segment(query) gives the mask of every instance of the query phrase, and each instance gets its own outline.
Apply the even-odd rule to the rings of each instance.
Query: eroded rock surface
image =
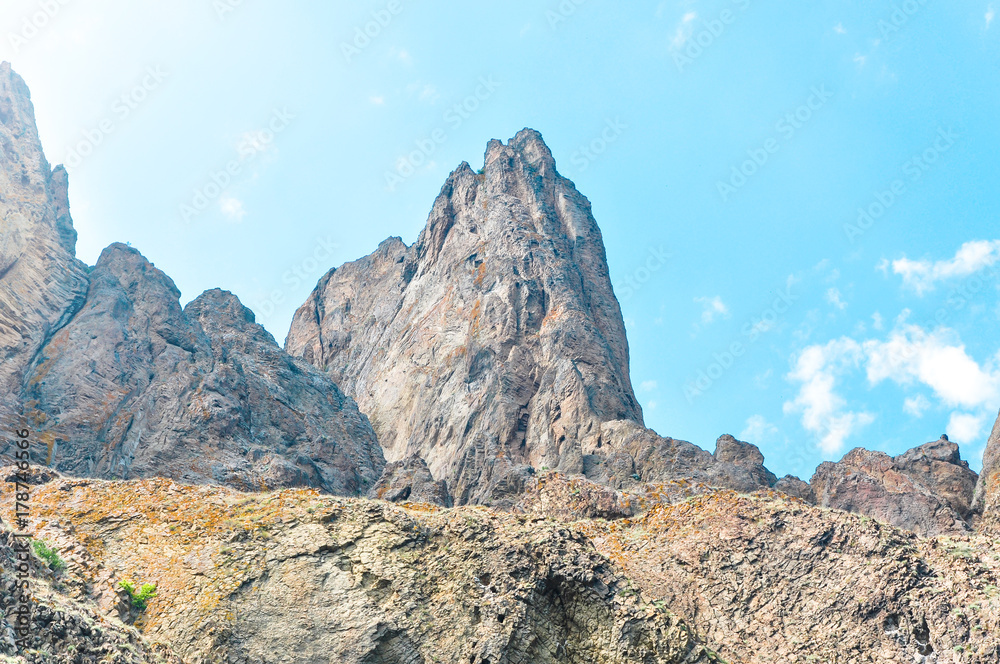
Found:
[[[623,419],[641,423],[641,411],[630,385],[628,350],[620,309],[612,291],[602,238],[586,198],[556,171],[554,159],[537,132],[524,129],[506,145],[494,140],[487,148],[483,175],[463,163],[447,180],[416,243],[408,247],[397,238],[385,240],[374,254],[327,273],[295,316],[285,349],[324,369],[369,415],[390,462],[418,453],[436,478],[446,480],[456,503],[500,501],[520,493],[533,468],[548,467],[570,473],[584,472],[584,457],[595,452],[603,422]]]
[[[611,521],[582,521],[576,524],[591,536],[598,550],[623,567],[648,601],[661,602],[690,622],[724,660],[745,664],[805,663],[850,664],[937,664],[952,663],[985,664],[1000,661],[1000,539],[979,537],[941,537],[924,539],[865,516],[820,509],[778,493],[743,495],[721,490],[672,505],[658,505],[634,519]]]
[[[377,483],[369,492],[368,497],[396,503],[403,502],[423,502],[445,507],[452,507],[452,501],[445,481],[435,481],[426,464],[420,457],[414,455],[403,460],[387,464],[382,476]]]
[[[67,195],[67,173],[61,166],[52,170],[43,153],[38,135],[29,91],[23,80],[4,61],[0,66],[0,422],[6,431],[21,423],[20,389],[24,372],[44,343],[81,304],[87,286],[85,265],[75,258],[76,234],[72,226]]]
[[[960,457],[958,446],[943,436],[940,440],[925,444],[896,457],[859,448],[851,451],[839,463],[826,462],[820,465],[810,482],[818,505],[864,514],[901,528],[927,535],[969,532],[973,497],[978,477]]]
[[[427,505],[402,508],[383,502],[338,499],[302,489],[249,495],[218,487],[186,487],[164,480],[121,482],[58,479],[35,490],[41,535],[68,553],[64,584],[74,592],[88,591],[103,611],[115,612],[117,579],[157,583],[158,595],[135,624],[149,641],[170,643],[184,661],[393,663],[470,662],[481,663],[706,664],[717,661],[680,619],[640,597],[632,584],[577,531],[543,520],[494,512],[481,508],[442,510]]]
[[[976,486],[972,509],[980,516],[980,529],[1000,536],[1000,417],[998,417],[987,444],[983,459],[983,467]]]
[[[220,483],[247,489],[310,485],[338,495],[365,493],[377,479],[385,462],[368,421],[325,374],[283,352],[236,297],[226,291],[207,291],[182,309],[174,282],[134,249],[117,243],[104,251],[93,269],[84,306],[45,345],[27,374],[24,390],[27,415],[37,428],[36,437],[48,447],[35,451],[38,460],[70,475],[108,477],[170,477],[192,483]]]

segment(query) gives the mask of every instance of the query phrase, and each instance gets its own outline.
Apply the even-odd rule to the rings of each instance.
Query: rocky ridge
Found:
[[[171,477],[191,483],[218,483],[249,489],[289,486],[313,486],[338,495],[365,493],[378,478],[384,464],[378,443],[366,419],[326,375],[284,353],[235,296],[220,290],[207,291],[182,309],[175,284],[134,249],[116,243],[104,251],[89,276],[89,286],[83,306],[42,349],[27,372],[24,389],[26,415],[46,447],[44,463],[70,475],[106,477]]]

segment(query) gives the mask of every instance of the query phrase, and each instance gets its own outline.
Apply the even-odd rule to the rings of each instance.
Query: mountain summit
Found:
[[[437,477],[445,477],[457,502],[484,502],[521,489],[532,467],[584,473],[589,455],[599,452],[601,425],[614,419],[642,423],[642,413],[630,383],[628,346],[621,312],[610,281],[602,237],[587,199],[557,171],[553,156],[538,132],[525,128],[506,144],[490,141],[480,174],[464,162],[448,177],[415,244],[408,247],[397,237],[384,241],[375,253],[326,274],[293,319],[285,349],[328,371],[369,416],[390,462],[418,453]]]

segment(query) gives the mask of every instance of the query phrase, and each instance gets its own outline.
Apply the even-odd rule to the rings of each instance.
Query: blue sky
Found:
[[[633,381],[649,427],[712,449],[716,436],[729,431],[761,446],[773,471],[809,477],[817,464],[861,445],[895,454],[949,432],[976,469],[1000,400],[998,195],[1000,30],[991,2],[870,2],[769,3],[741,0],[610,3],[602,0],[484,3],[219,0],[7,0],[0,21],[0,54],[29,82],[48,158],[71,165],[70,193],[81,258],[90,263],[113,241],[129,241],[176,280],[185,301],[216,285],[237,293],[281,343],[294,310],[326,269],[369,253],[388,235],[414,241],[447,174],[463,160],[478,168],[488,139],[507,139],[526,125],[542,131],[561,169],[593,203],[628,327]]]

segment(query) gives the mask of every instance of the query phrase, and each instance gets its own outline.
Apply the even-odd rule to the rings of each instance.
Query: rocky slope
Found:
[[[50,570],[45,562],[33,555],[30,559],[29,592],[32,599],[32,608],[28,625],[17,625],[18,598],[24,593],[23,577],[16,576],[14,571],[23,561],[18,560],[14,547],[18,543],[6,525],[0,525],[0,601],[5,617],[0,620],[0,655],[4,662],[55,662],[66,664],[88,661],[99,661],[111,664],[182,664],[166,645],[153,646],[135,629],[123,623],[114,616],[103,616],[91,602],[75,600],[68,595],[59,575]],[[19,627],[26,630],[22,635],[14,631]]]
[[[958,446],[943,436],[940,440],[922,445],[896,457],[859,448],[851,451],[838,463],[826,462],[820,465],[810,483],[819,505],[863,514],[902,528],[926,535],[971,532],[969,523],[973,513],[972,503],[978,477],[960,457]]]
[[[29,91],[23,80],[5,62],[0,64],[0,424],[7,430],[18,424],[21,410],[19,395],[23,373],[47,339],[80,305],[86,290],[86,272],[83,263],[75,259],[75,235],[69,212],[66,171],[60,167],[52,170],[43,154],[36,127]]]
[[[983,467],[976,487],[972,508],[980,517],[980,529],[995,535],[1000,535],[1000,416],[997,421],[989,438],[983,459]]]
[[[384,502],[337,499],[307,489],[245,495],[225,488],[180,486],[167,480],[115,482],[58,478],[38,488],[33,498],[39,535],[64,552],[68,567],[61,580],[69,595],[106,613],[117,614],[117,581],[156,582],[158,595],[134,624],[151,643],[169,643],[186,662],[336,662],[364,664],[575,662],[637,664],[706,664],[717,660],[675,615],[640,598],[629,581],[577,531],[538,519],[470,508],[443,511],[427,506],[396,507]]]
[[[366,419],[324,374],[284,353],[235,296],[222,290],[208,291],[182,309],[175,284],[133,248],[116,243],[104,251],[91,273],[84,306],[45,345],[27,373],[24,390],[27,416],[48,448],[39,451],[44,463],[72,475],[108,477],[172,477],[191,483],[219,483],[249,489],[288,486],[313,486],[335,494],[362,494],[375,483],[384,465],[378,443]]]
[[[695,627],[724,660],[746,664],[825,662],[829,664],[993,663],[1000,660],[1000,540],[975,536],[922,538],[863,516],[817,508],[779,493],[741,495],[730,492],[715,492],[673,505],[657,505],[639,517],[616,521],[584,521],[576,524],[592,538],[598,550],[623,567],[646,599],[668,606]]]

